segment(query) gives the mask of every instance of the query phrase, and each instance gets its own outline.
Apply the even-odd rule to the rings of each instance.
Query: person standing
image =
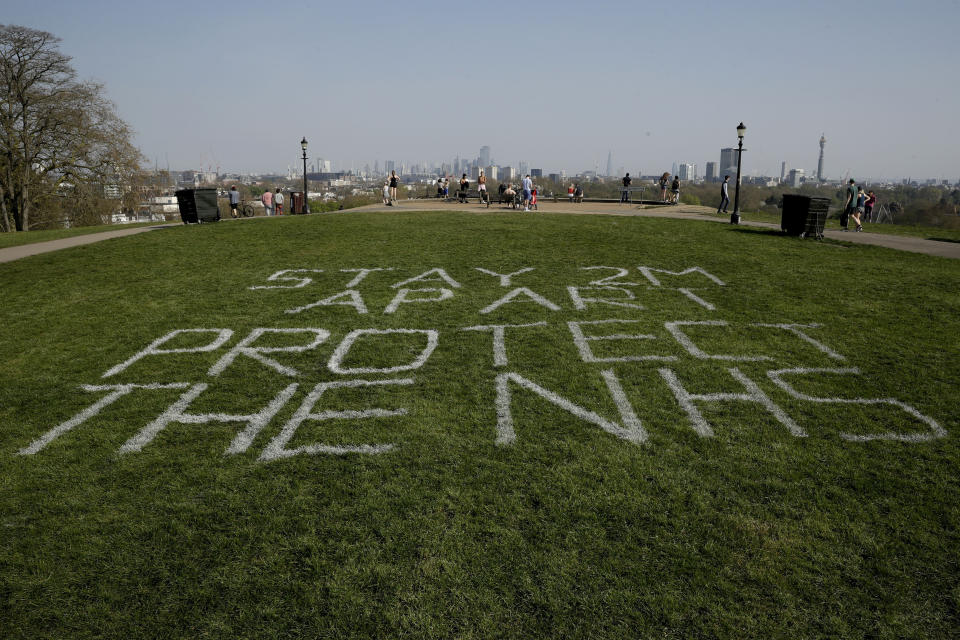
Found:
[[[675,176],[673,181],[671,185],[671,195],[673,204],[679,204],[680,180],[678,176]]]
[[[629,202],[629,188],[632,181],[628,172],[622,180],[623,189],[622,190],[620,203],[625,203]]]
[[[660,179],[658,180],[661,192],[661,202],[666,204],[667,198],[666,194],[669,181],[670,173],[664,172]]]
[[[871,189],[868,193],[865,203],[864,210],[866,221],[872,222],[872,212],[877,200],[875,193]]]
[[[261,201],[264,207],[267,216],[274,216],[273,197],[273,193],[269,188],[261,195]]]
[[[234,218],[238,218],[238,209],[240,201],[240,194],[237,189],[236,185],[232,185],[229,194],[229,200],[231,211],[231,216]]]
[[[277,188],[274,197],[274,203],[276,210],[277,215],[282,215],[283,213],[284,196],[283,195],[280,188]]]
[[[723,182],[721,186],[721,201],[717,211],[718,214],[723,213],[727,213],[727,209],[729,204],[729,196],[728,191],[729,175],[725,175]]]
[[[486,184],[487,179],[482,170],[479,172],[478,183],[478,193],[480,202],[482,205],[484,201],[488,199]]]
[[[397,190],[399,179],[395,171],[396,170],[391,170],[391,174],[389,178],[390,202],[391,205],[395,204],[397,197]]]
[[[848,220],[851,214],[856,211],[858,191],[856,185],[855,180],[851,178],[846,191],[846,197],[843,209],[840,218],[840,222],[841,230],[845,232],[848,231]]]
[[[524,207],[524,211],[529,212],[530,210],[530,202],[532,198],[532,193],[533,185],[529,173],[524,178],[522,182],[523,193],[522,198]]]
[[[390,200],[390,193],[389,182],[385,182],[382,191],[383,199],[383,204],[387,206],[392,206]]]

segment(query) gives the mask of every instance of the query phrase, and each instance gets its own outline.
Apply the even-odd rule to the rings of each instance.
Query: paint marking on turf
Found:
[[[769,356],[744,356],[713,354],[708,354],[697,346],[687,334],[682,331],[679,327],[688,326],[729,326],[728,321],[716,320],[707,320],[703,321],[683,321],[667,322],[663,325],[686,351],[696,358],[729,361],[741,361],[746,362],[771,360]]]
[[[37,453],[58,437],[98,414],[105,408],[136,389],[154,390],[161,389],[183,389],[189,387],[190,383],[180,383],[158,384],[149,384],[92,385],[80,385],[80,389],[90,392],[109,391],[107,395],[68,420],[56,426],[34,441],[29,445],[18,451],[18,455],[32,455]]]
[[[356,420],[370,418],[382,418],[406,415],[408,410],[404,408],[391,410],[379,408],[360,410],[312,412],[317,402],[330,389],[414,384],[413,378],[379,380],[351,380],[320,383],[314,387],[301,404],[294,415],[284,426],[278,435],[273,438],[261,454],[258,459],[265,462],[291,457],[300,454],[320,454],[343,455],[351,453],[376,454],[388,452],[394,448],[395,444],[359,445],[337,445],[311,444],[290,449],[286,447],[304,421],[347,420]]]
[[[866,405],[886,404],[897,407],[929,427],[929,433],[904,434],[893,432],[861,435],[841,432],[840,437],[845,440],[857,442],[866,442],[874,440],[893,440],[909,442],[923,442],[946,437],[949,433],[932,418],[921,413],[910,405],[894,398],[856,398],[818,397],[800,392],[782,378],[787,375],[835,374],[843,376],[860,374],[860,369],[853,367],[848,368],[792,368],[767,371],[768,378],[792,397],[809,402],[824,403]]]
[[[443,281],[454,288],[462,288],[459,283],[447,274],[445,270],[441,268],[433,268],[421,274],[391,285],[392,288],[400,288],[414,282],[432,282]],[[437,277],[427,277],[434,273]]]
[[[544,321],[534,323],[520,324],[480,325],[462,328],[461,331],[491,331],[493,335],[493,346],[494,366],[498,367],[508,365],[505,342],[505,328],[523,328],[530,327],[547,326],[548,323]]]
[[[650,281],[653,286],[658,287],[662,286],[660,280],[652,274],[659,273],[676,276],[681,276],[693,273],[699,273],[715,283],[719,286],[725,286],[725,283],[715,276],[697,266],[688,268],[681,271],[673,271],[645,266],[638,266],[637,269]]]
[[[401,288],[385,309],[383,314],[392,314],[399,308],[400,304],[439,302],[452,298],[455,294],[451,289],[443,288],[425,288],[415,289]],[[411,294],[417,294],[420,293],[438,293],[439,295],[435,297],[411,297]]]
[[[329,331],[319,328],[261,328],[254,328],[250,334],[233,347],[207,371],[209,376],[218,376],[241,354],[245,355],[274,369],[284,375],[293,377],[299,375],[298,371],[263,355],[267,353],[301,353],[315,348],[324,342],[330,335]],[[287,334],[310,333],[314,334],[314,338],[309,344],[280,347],[255,347],[251,345],[263,335],[268,333],[275,334]]]
[[[268,281],[274,282],[279,281],[296,282],[297,284],[287,286],[283,285],[261,285],[247,287],[251,290],[270,289],[292,289],[305,287],[313,282],[313,278],[307,277],[289,276],[285,274],[300,273],[323,273],[323,269],[286,269],[276,272],[267,278]]]
[[[511,286],[511,277],[535,270],[531,267],[523,268],[517,271],[507,274],[502,274],[479,267],[475,267],[475,270],[495,277],[499,277],[501,287],[507,287]]]
[[[522,287],[514,289],[502,297],[481,310],[479,314],[488,314],[506,304],[514,302],[514,298],[522,295],[526,296],[529,300],[552,311],[561,311],[560,307],[544,297],[525,287]]]
[[[418,369],[423,366],[438,345],[439,331],[431,329],[363,329],[351,331],[336,348],[328,363],[328,367],[331,372],[346,375],[380,373],[393,373]],[[411,335],[421,334],[427,336],[427,344],[418,356],[411,363],[380,368],[370,367],[356,367],[344,368],[342,364],[354,343],[363,336],[394,335],[392,334]]]
[[[122,363],[110,369],[101,376],[107,378],[120,372],[139,360],[149,355],[163,355],[175,353],[197,353],[214,351],[219,348],[233,336],[233,330],[220,328],[206,329],[199,328],[197,329],[181,329],[175,330],[154,341],[144,349]],[[218,333],[217,337],[210,343],[201,347],[182,349],[161,349],[157,347],[184,333]]]
[[[575,416],[599,427],[609,433],[625,440],[638,444],[643,443],[647,438],[647,434],[629,403],[613,370],[605,370],[601,372],[621,415],[623,425],[612,422],[591,411],[586,409],[514,372],[499,373],[495,379],[497,419],[497,436],[495,442],[498,446],[510,445],[515,442],[516,436],[511,408],[511,382],[561,408]]]
[[[636,300],[635,295],[631,290],[624,287],[612,286],[590,286],[582,287],[568,286],[567,289],[575,309],[584,311],[589,303],[602,304],[612,306],[630,308],[640,310],[646,308],[640,304],[624,301],[627,300]],[[581,292],[586,290],[619,291],[625,293],[625,298],[619,299],[584,297]]]
[[[687,391],[672,370],[665,368],[659,369],[659,373],[673,393],[677,401],[687,414],[693,428],[696,433],[702,437],[712,437],[715,433],[694,403],[699,402],[743,401],[761,404],[765,408],[796,437],[804,437],[808,435],[783,410],[770,400],[754,382],[734,367],[726,370],[746,388],[747,393],[727,393],[693,394]]]
[[[292,314],[296,314],[320,306],[351,306],[355,308],[358,314],[367,314],[368,311],[361,294],[357,290],[349,289],[320,300],[316,302],[286,310],[285,313]]]
[[[640,322],[636,320],[606,319],[608,320],[582,321],[569,321],[567,325],[582,360],[588,363],[633,362],[652,361],[677,361],[676,356],[648,355],[636,355],[602,358],[597,357],[592,351],[589,342],[596,341],[645,340],[655,340],[657,336],[648,334],[616,334],[601,336],[585,335],[581,327],[585,325],[598,325],[619,323],[623,324]]]

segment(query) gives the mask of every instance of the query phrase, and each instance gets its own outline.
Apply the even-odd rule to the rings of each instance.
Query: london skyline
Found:
[[[718,161],[720,148],[736,146],[736,124],[746,123],[744,172],[779,176],[781,162],[816,173],[821,133],[826,135],[824,177],[901,178],[905,177],[960,178],[960,133],[954,121],[960,106],[960,88],[950,81],[960,49],[951,31],[960,20],[959,3],[926,1],[910,7],[883,1],[868,6],[846,2],[777,7],[754,1],[722,5],[694,1],[678,7],[628,7],[600,1],[587,13],[575,3],[487,4],[464,23],[446,4],[413,1],[401,7],[276,3],[269,8],[244,0],[194,5],[177,1],[147,8],[95,0],[82,6],[55,0],[45,3],[12,2],[3,21],[53,32],[82,77],[102,80],[150,165],[262,173],[300,164],[300,138],[310,141],[309,157],[333,159],[341,167],[375,161],[444,162],[456,155],[471,158],[487,144],[498,163],[577,172],[606,167],[609,152],[614,166],[651,174],[671,168],[672,163]],[[503,15],[523,26],[516,29],[497,29]]]

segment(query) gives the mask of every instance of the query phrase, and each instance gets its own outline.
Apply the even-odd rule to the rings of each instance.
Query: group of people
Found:
[[[390,175],[383,185],[383,204],[387,206],[393,206],[397,199],[397,190],[399,182],[399,176],[397,175],[395,170],[392,170]]]
[[[580,203],[583,201],[584,194],[582,186],[578,183],[569,183],[567,191],[568,200],[571,204],[575,202]]]
[[[664,172],[658,181],[661,190],[660,197],[661,202],[666,203],[675,204],[679,204],[680,188],[680,180],[678,176],[674,176],[672,181],[670,180],[671,174],[668,172]],[[670,190],[669,197],[667,193],[668,185]]]
[[[284,196],[280,188],[276,188],[274,192],[269,189],[265,190],[261,196],[261,202],[263,205],[267,216],[279,215],[283,215]],[[238,211],[241,201],[240,193],[237,189],[236,185],[233,185],[228,193],[232,219],[240,217]]]
[[[500,183],[498,194],[500,204],[505,202],[512,203],[516,202],[521,203],[525,211],[538,210],[537,199],[538,192],[529,174],[522,179],[520,185],[515,186],[511,183]],[[487,186],[487,177],[484,172],[480,171],[478,177],[478,194],[480,203],[490,205],[490,198]],[[463,173],[458,182],[457,201],[465,204],[468,200],[470,184],[467,174]],[[438,177],[436,183],[436,198],[445,199],[449,197],[449,179],[445,177]]]
[[[841,231],[847,232],[850,218],[856,223],[855,231],[860,233],[864,216],[867,221],[872,221],[872,212],[877,200],[876,196],[873,191],[866,192],[862,186],[857,186],[854,179],[850,179],[846,191],[846,195],[843,212],[841,213],[840,220]]]

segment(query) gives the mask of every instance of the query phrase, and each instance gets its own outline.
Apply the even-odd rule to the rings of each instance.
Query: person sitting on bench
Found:
[[[501,201],[507,204],[512,206],[516,204],[516,192],[514,189],[512,184],[507,184],[505,189],[503,193]]]
[[[580,184],[576,184],[574,192],[574,202],[582,203],[583,199],[583,195],[584,195],[582,187]]]
[[[467,174],[464,172],[459,182],[458,202],[465,203],[467,200],[467,192],[469,188],[469,182],[467,178]]]

